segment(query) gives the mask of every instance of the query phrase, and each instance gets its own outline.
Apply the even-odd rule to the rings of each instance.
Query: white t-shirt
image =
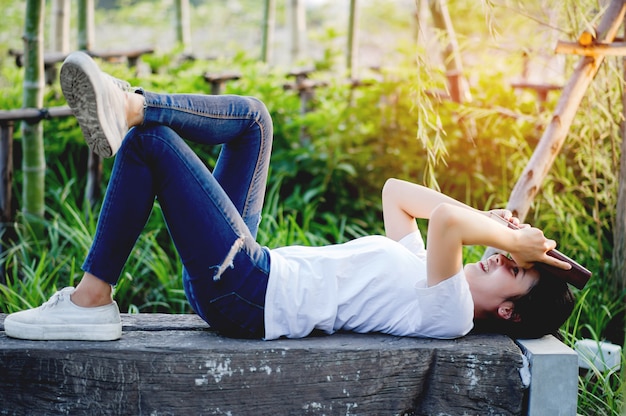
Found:
[[[307,336],[315,329],[330,333],[340,330],[359,332],[380,332],[394,335],[450,339],[466,335],[473,327],[473,301],[463,270],[434,286],[428,288],[426,278],[426,252],[422,238],[418,231],[405,236],[399,243],[384,236],[371,236],[359,238],[346,243],[320,247],[292,246],[270,250],[271,264],[265,306],[265,340],[283,337],[298,338]]]

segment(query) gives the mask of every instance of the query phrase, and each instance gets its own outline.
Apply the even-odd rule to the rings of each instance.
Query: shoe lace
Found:
[[[118,88],[124,92],[132,92],[132,88],[131,84],[126,81],[116,78],[107,73],[103,72],[102,73],[103,77],[108,79]]]
[[[53,295],[49,298],[49,300],[45,302],[41,305],[41,310],[46,309],[54,306],[67,297],[69,297],[71,293],[73,290],[73,288],[65,288],[59,291],[58,291]]]

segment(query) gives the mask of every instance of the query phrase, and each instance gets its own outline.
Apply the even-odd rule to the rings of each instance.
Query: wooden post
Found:
[[[290,6],[291,38],[291,63],[294,64],[300,59],[305,39],[306,31],[306,20],[304,4],[303,0],[291,0]]]
[[[102,196],[101,188],[102,176],[102,160],[100,156],[90,151],[89,153],[87,171],[88,169],[87,181],[85,191],[85,197],[89,204],[89,206],[93,208]]]
[[[43,125],[39,122],[32,122],[22,121],[21,125],[23,158],[22,164],[23,168],[22,211],[38,237],[43,234],[43,228],[40,220],[44,217],[45,205],[45,160],[43,140]],[[43,44],[45,0],[28,0],[26,4],[26,18],[24,34],[24,55],[23,108],[41,108],[43,104],[44,74],[43,53]]]
[[[183,49],[184,53],[188,54],[192,51],[191,44],[190,17],[190,9],[189,0],[176,0],[176,23],[175,21],[176,29],[176,33],[178,45]]]
[[[450,97],[455,102],[459,103],[463,101],[471,99],[467,85],[463,75],[463,67],[457,39],[447,5],[447,0],[429,0],[429,5],[434,25],[439,30],[446,33],[448,42],[443,55],[444,64],[446,68],[446,75],[448,79]]]
[[[78,0],[78,50],[90,50],[94,48],[95,33],[94,28],[95,25],[94,20],[94,0]]]
[[[348,33],[347,58],[347,66],[348,78],[352,79],[356,76],[357,68],[358,46],[358,26],[359,10],[357,0],[350,0],[349,27]]]
[[[266,63],[270,63],[272,59],[273,45],[273,37],[275,25],[275,21],[276,9],[275,0],[265,0],[265,4],[263,26],[263,32],[261,52],[261,60]]]
[[[70,19],[70,0],[53,0],[51,11],[50,38],[49,47],[53,53],[67,54],[70,49],[69,37]],[[58,76],[57,66],[55,64],[49,65],[46,61],[46,57],[44,54],[44,60],[45,78],[46,84],[51,85],[57,80]]]
[[[70,0],[54,0],[52,7],[51,41],[51,47],[52,51],[57,52],[68,53],[70,49],[69,38],[70,16]]]
[[[13,221],[12,203],[13,155],[13,145],[14,121],[0,122],[0,226]]]
[[[208,73],[204,74],[204,78],[211,86],[211,95],[219,95],[223,93],[226,82],[241,79],[241,74],[232,72],[234,73],[228,73],[216,74]]]
[[[0,122],[0,253],[4,252],[6,247],[15,239],[14,230],[12,226],[14,219],[12,191],[13,179],[13,136],[14,122],[10,120],[4,122]],[[0,270],[0,284],[6,284],[6,276],[4,266]]]
[[[563,144],[581,101],[586,91],[604,58],[603,55],[582,57],[572,76],[564,88],[551,120],[540,140],[529,162],[515,186],[511,194],[507,208],[523,221],[527,215],[530,205],[541,186]],[[626,9],[626,3],[622,0],[612,0],[603,17],[598,27],[599,40],[606,43],[612,42],[623,19]]]
[[[579,42],[572,42],[558,41],[555,51],[558,53],[563,53],[576,54],[586,56],[596,56],[600,55],[605,56],[624,56],[626,53],[626,43],[622,42],[604,43],[596,43],[589,45],[582,45],[580,39]],[[585,32],[580,38],[584,38],[587,33]]]

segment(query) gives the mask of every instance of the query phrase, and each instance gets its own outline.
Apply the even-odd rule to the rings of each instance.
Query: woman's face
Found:
[[[495,254],[487,259],[476,263],[467,264],[464,269],[469,284],[476,302],[476,296],[480,302],[487,306],[493,305],[497,306],[501,302],[508,300],[515,299],[525,295],[535,286],[539,279],[539,273],[535,268],[528,269],[524,269],[520,267],[512,260],[501,254]]]

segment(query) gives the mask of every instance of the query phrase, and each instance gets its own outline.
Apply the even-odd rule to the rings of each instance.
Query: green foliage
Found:
[[[586,338],[600,341],[606,339],[601,334],[609,327],[615,324],[617,316],[623,309],[623,296],[616,297],[601,288],[601,282],[594,281],[589,283],[585,289],[577,293],[577,302],[572,316],[562,329],[566,343],[572,347],[578,339]],[[620,415],[623,402],[621,387],[622,383],[619,372],[622,369],[599,369],[589,362],[591,368],[585,371],[581,371],[579,377],[579,387],[578,406],[580,414],[591,415]]]
[[[362,86],[354,87],[341,76],[343,30],[324,23],[322,15],[313,15],[318,24],[311,39],[322,44],[322,54],[315,58],[313,79],[326,84],[316,89],[304,112],[299,94],[284,87],[293,81],[286,69],[257,62],[257,50],[232,45],[251,27],[260,11],[251,0],[239,3],[253,11],[238,21],[215,2],[195,2],[194,24],[208,26],[205,51],[216,51],[216,59],[183,60],[175,50],[145,55],[140,73],[118,64],[100,63],[105,71],[155,92],[209,93],[210,87],[203,79],[204,73],[239,72],[241,79],[227,83],[225,93],[256,96],[266,103],[274,121],[274,146],[266,201],[259,233],[259,243],[272,247],[292,244],[317,245],[342,242],[366,234],[383,233],[379,192],[386,178],[396,177],[437,187],[457,199],[481,209],[503,207],[543,133],[560,94],[555,91],[541,107],[534,92],[514,91],[509,83],[522,72],[524,59],[539,60],[552,45],[545,28],[557,26],[560,39],[573,39],[596,20],[595,1],[531,1],[475,2],[467,1],[449,2],[455,25],[464,56],[470,63],[465,69],[473,99],[458,105],[435,97],[448,86],[443,67],[429,45],[415,45],[407,36],[390,47],[394,61],[377,70],[362,70]],[[559,242],[559,248],[594,272],[594,280],[583,291],[576,291],[576,311],[562,329],[567,344],[573,346],[577,339],[589,338],[623,343],[624,294],[615,293],[610,279],[619,165],[621,110],[621,59],[608,58],[585,96],[566,141],[525,219]],[[46,191],[45,241],[37,240],[28,228],[17,226],[17,242],[6,249],[2,258],[7,284],[0,286],[0,307],[4,313],[38,305],[60,287],[74,284],[81,276],[80,266],[94,233],[98,207],[90,208],[84,202],[87,150],[74,117],[44,121],[47,170]],[[116,286],[116,298],[123,311],[190,312],[180,282],[180,263],[168,235],[158,203]],[[593,370],[580,377],[579,414],[618,414],[623,402],[618,374]],[[99,14],[98,19],[161,28],[169,3],[124,1],[118,15]],[[388,1],[363,7],[366,28],[381,37],[393,26],[410,31],[406,16],[398,16]],[[10,60],[0,61],[0,108],[21,108],[23,73]],[[18,1],[4,9],[6,31],[0,31],[0,53],[16,45],[5,39],[13,20],[20,26]],[[20,133],[16,130],[14,194],[21,206]],[[47,87],[44,106],[65,104],[57,84]],[[194,147],[210,167],[215,163],[219,148]],[[466,248],[466,259],[475,260],[482,256],[482,247]],[[103,189],[110,174],[111,160],[105,161]],[[566,77],[579,58],[566,58]],[[218,32],[229,22],[237,34]],[[382,16],[390,26],[377,24]],[[567,79],[545,80],[563,84]],[[128,36],[122,29],[114,36]]]

